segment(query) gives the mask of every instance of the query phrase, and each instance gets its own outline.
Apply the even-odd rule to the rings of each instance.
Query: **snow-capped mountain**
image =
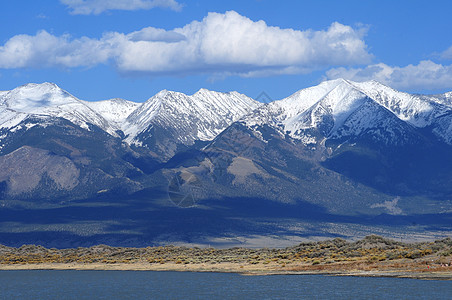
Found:
[[[13,90],[0,92],[0,156],[9,163],[0,175],[0,193],[13,197],[47,197],[51,195],[70,195],[75,198],[98,192],[119,189],[133,191],[141,186],[142,181],[147,181],[145,174],[152,172],[163,161],[167,160],[180,151],[188,148],[198,141],[206,143],[214,138],[232,123],[259,106],[258,102],[236,92],[220,93],[202,90],[190,96],[174,92],[162,91],[144,103],[136,103],[120,99],[115,99],[93,102],[80,100],[52,83],[23,85]],[[54,170],[64,170],[69,165],[73,169],[68,180],[77,184],[67,189],[62,189]],[[10,165],[17,164],[17,170],[12,173]],[[21,181],[34,183],[25,188]],[[136,145],[133,149],[124,144],[124,142]],[[22,159],[25,153],[28,160]],[[38,159],[41,164],[33,163]]]
[[[91,124],[96,126],[113,136],[118,137],[117,130],[122,130],[126,136],[125,141],[131,144],[141,145],[144,139],[150,138],[145,132],[151,135],[149,131],[154,125],[169,130],[172,139],[178,143],[185,145],[192,145],[196,140],[207,141],[212,139],[223,130],[232,123],[259,106],[258,102],[237,92],[225,93],[214,92],[203,89],[190,96],[180,93],[163,90],[144,103],[137,103],[121,99],[114,99],[92,102],[80,100],[63,90],[53,83],[44,83],[42,84],[28,84],[9,91],[0,91],[0,127],[9,130],[18,126],[27,119],[26,129],[39,124],[43,126],[55,118],[65,119],[87,130]],[[32,117],[35,121],[30,121]]]
[[[452,92],[448,92],[444,94],[443,93],[442,97],[445,101],[444,104],[451,106],[452,104]]]
[[[222,93],[202,89],[192,95],[163,90],[142,104],[120,99],[114,99],[94,102],[82,101],[52,83],[28,84],[9,91],[0,91],[0,128],[13,131],[22,128],[21,122],[28,120],[24,128],[29,128],[38,124],[44,126],[55,118],[65,119],[89,131],[91,123],[113,136],[118,137],[118,129],[123,132],[127,143],[139,146],[145,145],[157,154],[165,153],[167,159],[177,153],[179,145],[190,146],[197,141],[210,141],[231,124],[243,118],[242,122],[251,128],[267,125],[278,129],[280,133],[301,141],[306,145],[315,145],[326,139],[344,140],[348,138],[366,135],[385,143],[400,144],[411,138],[410,129],[415,128],[425,128],[446,143],[452,144],[452,92],[439,95],[417,95],[400,92],[375,81],[358,82],[339,79],[323,82],[316,86],[301,90],[284,99],[264,105],[238,92]]]
[[[85,129],[89,129],[89,124],[95,125],[114,136],[116,129],[103,116],[92,109],[84,102],[80,100],[63,90],[53,83],[45,83],[41,84],[27,84],[10,91],[4,92],[0,95],[0,128],[10,129],[17,126],[23,121],[31,117],[40,121],[27,126],[42,125],[49,121],[51,122],[51,118],[63,118]]]
[[[422,128],[431,127],[432,132],[442,140],[450,144],[452,143],[452,108],[447,104],[448,94],[436,96],[413,95],[397,91],[391,88],[374,81],[358,83],[342,79],[326,81],[317,86],[301,90],[286,98],[261,107],[256,113],[245,118],[244,123],[251,127],[261,126],[266,123],[279,128],[282,134],[288,134],[293,138],[300,140],[305,144],[316,144],[319,138],[335,139],[366,134],[376,138],[380,137],[383,142],[397,144],[408,138],[406,132],[410,131],[410,127]]]
[[[139,134],[153,125],[159,125],[165,127],[177,127],[178,134],[175,138],[183,144],[190,145],[196,140],[206,141],[212,139],[233,122],[247,114],[259,106],[258,102],[242,94],[236,92],[226,93],[213,92],[205,89],[202,89],[190,96],[181,93],[164,90],[160,92],[148,100],[131,114],[123,125],[124,132],[127,136],[127,140],[133,143]]]
[[[405,224],[423,231],[430,225],[449,229],[452,206],[452,150],[451,93],[439,95],[412,95],[399,92],[375,82],[360,83],[343,80],[333,80],[302,90],[282,100],[264,105],[236,92],[223,93],[201,90],[192,95],[163,91],[141,104],[119,99],[91,102],[82,101],[52,84],[29,84],[10,91],[0,92],[0,202],[5,220],[2,241],[14,236],[17,243],[79,240],[88,232],[92,232],[97,244],[101,235],[109,242],[136,241],[141,229],[149,235],[146,244],[153,243],[158,236],[172,236],[176,232],[192,240],[193,235],[219,233],[236,236],[236,232],[253,237],[259,227],[268,235],[268,222],[273,219],[279,231],[282,223],[295,230],[290,235],[300,234],[300,228],[318,228],[312,222],[322,220],[332,228],[337,220],[346,220],[346,226],[360,228],[374,222],[385,226]],[[404,215],[387,225],[388,214]],[[254,218],[265,221],[256,226],[249,222]],[[239,219],[245,220],[239,227],[235,221]],[[43,226],[37,235],[36,224]],[[431,219],[440,219],[440,223],[432,223]],[[178,207],[189,208],[177,212]],[[34,225],[30,227],[30,215]]]
[[[177,145],[191,146],[197,141],[210,141],[231,124],[258,107],[260,103],[242,94],[236,92],[222,93],[202,89],[192,95],[187,95],[180,93],[163,90],[148,100],[128,116],[122,127],[127,143],[138,145],[152,145],[161,152],[171,156],[176,152]],[[165,141],[163,146],[161,141]]]
[[[383,85],[375,81],[371,81],[360,83],[351,83],[367,94],[372,99],[395,114],[398,118],[418,128],[423,128],[430,127],[432,132],[440,139],[452,145],[452,108],[450,104],[450,97],[451,93],[447,93],[439,96],[414,95],[397,91],[389,87]]]
[[[105,119],[113,126],[119,130],[123,129],[122,128],[123,124],[129,115],[142,104],[118,98],[93,102],[89,101],[84,101],[82,102],[100,115]]]

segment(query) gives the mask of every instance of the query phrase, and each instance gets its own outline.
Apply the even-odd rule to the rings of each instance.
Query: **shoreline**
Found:
[[[113,247],[105,245],[98,245],[86,248],[82,247],[65,249],[47,248],[35,245],[24,245],[18,248],[0,245],[0,270],[96,270],[206,272],[237,273],[244,275],[313,275],[384,277],[452,280],[452,239],[448,238],[432,242],[412,243],[403,243],[373,235],[352,243],[342,239],[303,243],[291,247],[276,249],[263,248],[259,249],[239,248],[222,249],[175,246],[164,246],[140,248],[124,247]]]
[[[397,270],[393,269],[387,270],[382,269],[366,270],[330,270],[326,269],[314,270],[292,270],[297,268],[310,267],[305,265],[293,266],[286,269],[276,265],[264,266],[250,266],[235,264],[220,264],[216,265],[204,264],[187,265],[171,264],[160,264],[156,265],[142,262],[144,263],[117,263],[113,264],[91,263],[87,264],[79,263],[50,263],[28,264],[0,264],[0,271],[35,270],[65,270],[88,271],[136,271],[175,272],[195,272],[234,273],[246,276],[264,276],[287,275],[315,275],[338,276],[367,277],[407,278],[425,280],[452,280],[452,269],[442,270],[439,268],[423,270]]]

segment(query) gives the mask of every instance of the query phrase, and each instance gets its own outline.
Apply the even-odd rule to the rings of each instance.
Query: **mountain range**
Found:
[[[237,92],[221,93],[202,89],[192,95],[163,90],[142,104],[120,99],[91,102],[80,100],[52,83],[28,84],[0,94],[0,243],[16,246],[26,242],[59,247],[105,243],[113,245],[192,244],[283,246],[301,240],[335,236],[358,238],[370,233],[415,239],[452,235],[452,93],[437,95],[419,95],[400,92],[374,81],[359,82],[337,79],[301,90],[286,98],[268,103],[261,103]]]

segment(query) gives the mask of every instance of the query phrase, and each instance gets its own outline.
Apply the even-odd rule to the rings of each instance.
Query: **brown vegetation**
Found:
[[[212,270],[226,265],[231,266],[231,271],[256,270],[294,272],[330,272],[383,271],[429,272],[433,270],[452,272],[452,240],[448,238],[434,242],[412,243],[403,243],[373,235],[355,242],[350,242],[338,238],[326,241],[303,243],[296,246],[280,249],[259,249],[237,248],[224,249],[179,247],[171,246],[136,248],[112,247],[104,245],[99,245],[87,248],[67,249],[48,249],[41,246],[25,245],[19,248],[0,246],[0,266],[48,264],[100,264],[104,265],[121,264],[131,265],[137,264],[153,266],[162,265],[179,265],[184,267],[197,266],[207,266],[204,270]]]

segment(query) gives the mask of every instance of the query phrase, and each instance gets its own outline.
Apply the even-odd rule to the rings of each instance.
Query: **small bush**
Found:
[[[411,252],[410,252],[405,255],[405,259],[406,258],[414,259],[422,257],[422,253],[418,250],[416,250]]]

